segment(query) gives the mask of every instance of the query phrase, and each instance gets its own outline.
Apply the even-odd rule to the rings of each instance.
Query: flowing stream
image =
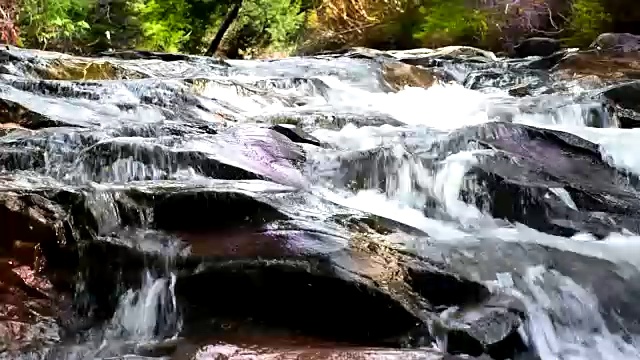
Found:
[[[152,344],[174,344],[193,335],[184,329],[194,318],[183,316],[183,308],[200,296],[202,308],[222,306],[222,298],[240,290],[230,282],[201,280],[179,294],[186,267],[196,273],[205,267],[177,262],[174,257],[221,256],[216,245],[206,243],[215,229],[217,241],[234,245],[233,252],[271,256],[275,252],[260,234],[301,233],[285,247],[289,252],[335,254],[345,246],[345,228],[325,224],[336,215],[369,214],[397,225],[385,241],[390,247],[441,262],[494,292],[504,293],[522,303],[525,319],[517,331],[527,349],[506,357],[548,360],[607,360],[640,359],[640,229],[631,226],[639,199],[635,174],[640,174],[640,131],[622,128],[594,93],[620,81],[593,83],[587,79],[554,77],[552,70],[539,70],[523,61],[431,56],[423,68],[441,78],[428,86],[393,86],[400,78],[387,76],[382,63],[420,57],[396,52],[393,60],[377,55],[333,55],[265,61],[220,61],[192,56],[181,60],[105,58],[113,68],[93,70],[90,60],[12,49],[13,58],[4,61],[0,85],[4,122],[20,126],[0,137],[3,191],[37,191],[52,188],[83,194],[85,207],[94,220],[92,242],[135,249],[146,256],[118,261],[120,252],[81,253],[91,269],[119,265],[116,295],[102,323],[47,344],[48,352],[23,352],[22,358],[77,359],[122,359],[126,358],[207,359],[233,357],[200,350],[190,355],[180,346],[168,353],[155,353]],[[202,208],[201,202],[173,201],[150,207],[130,206],[111,192],[124,191],[141,205],[156,201],[165,193],[180,194],[193,187],[246,194],[276,194],[264,201],[288,217],[257,225],[263,230],[253,232],[253,218],[268,219],[270,212],[257,213],[257,204],[232,199]],[[592,143],[604,166],[618,171],[617,190],[589,196],[580,191],[599,187],[604,174],[586,167],[595,162],[572,162],[585,154],[578,146],[548,145],[558,131],[571,134]],[[102,308],[98,299],[103,278],[76,283],[75,299],[86,299],[86,317]],[[479,168],[499,174],[520,190],[504,195],[500,184],[492,187],[470,175]],[[433,353],[450,351],[451,338],[443,334],[414,347]],[[436,314],[444,322],[459,321],[449,315],[456,305]],[[213,230],[193,230],[197,222],[222,224]],[[609,210],[606,205],[624,201],[628,212]],[[524,136],[517,131],[534,128],[552,132]],[[516,87],[529,86],[526,96],[513,96]],[[587,199],[598,199],[600,208],[586,209]],[[372,321],[379,317],[384,328],[384,312],[368,314]],[[322,238],[317,244],[306,238],[305,233]],[[70,67],[84,69],[81,76],[71,74]],[[292,188],[301,196],[284,198]],[[280,137],[294,145],[278,145]],[[403,353],[390,358],[414,358]],[[245,356],[260,359],[260,352]]]

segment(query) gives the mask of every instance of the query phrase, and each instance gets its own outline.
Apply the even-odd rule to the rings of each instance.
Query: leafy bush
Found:
[[[622,0],[327,0],[244,0],[239,15],[224,38],[221,47],[231,57],[244,55],[255,56],[274,51],[288,53],[296,45],[303,53],[354,46],[363,46],[381,49],[403,49],[417,47],[437,47],[456,44],[482,47],[494,50],[510,50],[522,37],[569,34],[565,41],[572,46],[588,45],[599,33],[614,30],[616,19],[623,18],[629,23],[628,11],[619,10]],[[7,0],[0,17],[0,34],[5,42],[15,43],[19,33],[24,46],[76,52],[94,52],[114,48],[134,48],[173,52],[203,53],[234,3],[233,1],[209,0]],[[9,7],[17,1],[21,6],[16,17]]]
[[[18,16],[18,21],[21,31],[21,40],[24,45],[30,47],[46,48],[51,43],[58,46],[65,43],[69,43],[82,37],[90,28],[88,24],[85,20],[93,4],[91,0],[23,0],[21,8]]]
[[[588,45],[601,33],[605,32],[610,22],[610,15],[606,12],[604,7],[600,0],[574,0],[571,9],[571,13],[568,21],[567,28],[571,34],[565,41],[570,46],[582,47]]]
[[[225,44],[232,52],[239,52],[256,54],[267,47],[276,50],[284,50],[295,42],[305,21],[305,14],[302,10],[302,2],[298,0],[251,0],[243,3],[239,16],[226,39]]]
[[[487,17],[481,10],[470,8],[462,0],[431,0],[420,6],[419,11],[423,20],[418,29],[413,35],[423,46],[430,47],[437,47],[455,44],[464,45],[473,45],[484,41],[486,34],[488,30]]]
[[[146,0],[148,1],[136,3],[133,7],[134,12],[138,15],[143,36],[139,48],[149,50],[157,50],[171,52],[176,52],[180,50],[189,37],[191,27],[189,21],[190,8],[188,3],[184,0]]]

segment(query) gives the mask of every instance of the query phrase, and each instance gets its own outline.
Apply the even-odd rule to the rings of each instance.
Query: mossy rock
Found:
[[[137,79],[146,78],[147,75],[134,70],[124,68],[109,61],[66,59],[55,59],[49,63],[49,65],[45,71],[44,77],[49,80],[109,80],[132,79]]]

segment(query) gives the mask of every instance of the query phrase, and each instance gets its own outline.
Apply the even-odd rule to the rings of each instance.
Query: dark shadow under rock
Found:
[[[340,340],[374,344],[392,340],[392,337],[406,334],[422,322],[420,317],[408,310],[399,302],[366,279],[335,267],[329,261],[307,257],[303,259],[228,260],[204,266],[200,274],[182,278],[177,283],[176,292],[194,311],[196,317],[201,318],[207,315],[234,318],[250,318],[273,325],[283,326],[307,333]],[[214,290],[212,296],[203,296],[201,289],[203,284]]]
[[[279,124],[271,127],[271,129],[285,136],[295,143],[304,143],[317,146],[321,145],[320,141],[315,138],[309,134],[305,133],[292,125],[286,124]]]
[[[141,50],[124,50],[122,51],[109,51],[103,52],[99,54],[100,56],[111,57],[126,60],[150,60],[148,59],[167,61],[182,61],[187,60],[191,57],[189,55],[168,53],[157,52]]]
[[[62,121],[48,117],[33,110],[17,102],[7,99],[0,99],[0,113],[3,119],[2,123],[13,123],[25,128],[34,130],[43,128],[60,126],[64,124]]]
[[[556,52],[560,50],[561,44],[559,40],[549,38],[539,37],[532,37],[523,40],[517,45],[513,48],[517,57],[542,56],[549,56]]]

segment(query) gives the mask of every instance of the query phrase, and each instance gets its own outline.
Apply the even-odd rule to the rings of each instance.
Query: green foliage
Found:
[[[229,56],[258,55],[271,51],[287,51],[298,45],[303,34],[309,39],[322,39],[316,35],[328,34],[325,40],[317,40],[318,49],[324,46],[322,42],[334,41],[336,47],[357,45],[384,48],[437,47],[455,44],[495,48],[506,40],[502,25],[514,20],[501,8],[486,6],[482,9],[472,7],[469,0],[244,0],[239,15],[224,38],[221,47]],[[22,40],[25,46],[67,51],[95,52],[113,48],[132,48],[171,52],[203,53],[233,4],[233,0],[21,0],[19,19]],[[568,43],[573,46],[581,46],[589,43],[600,33],[606,30],[608,16],[600,0],[573,0],[570,17],[565,25],[571,34]]]
[[[157,51],[176,52],[181,51],[202,53],[217,30],[221,22],[231,7],[232,2],[219,0],[112,0],[108,1],[90,0],[23,0],[19,15],[22,39],[25,46],[68,51],[78,49],[82,52],[101,51],[111,48],[134,48]],[[238,18],[224,42],[233,52],[252,53],[265,48],[284,49],[295,41],[305,21],[305,12],[303,7],[310,8],[309,0],[245,0]]]
[[[571,9],[571,14],[566,28],[570,31],[571,36],[564,41],[570,46],[582,47],[588,45],[601,33],[605,32],[610,21],[610,15],[606,12],[601,0],[574,0]]]
[[[302,10],[302,4],[300,0],[245,0],[239,16],[234,25],[228,40],[230,47],[243,52],[251,52],[269,47],[275,50],[282,50],[295,41],[305,21],[305,14]]]
[[[96,4],[92,8],[89,13],[88,21],[92,27],[78,44],[82,46],[84,51],[95,52],[104,51],[110,48],[133,48],[138,47],[143,38],[141,24],[135,9],[139,3],[143,3],[146,0],[95,0]],[[105,34],[109,32],[109,37]]]
[[[136,3],[133,7],[134,12],[137,14],[140,21],[143,37],[139,47],[142,49],[172,52],[176,52],[180,50],[183,43],[188,40],[191,27],[188,20],[190,12],[190,7],[186,0],[147,0],[147,1]]]
[[[412,36],[424,46],[431,47],[435,47],[454,44],[469,44],[483,42],[488,29],[487,20],[487,16],[479,10],[470,8],[461,0],[427,0],[419,9],[419,13],[422,18],[422,22]]]
[[[23,0],[21,8],[18,17],[18,22],[21,29],[21,39],[23,44],[27,46],[45,48],[49,43],[56,42],[69,42],[77,39],[81,37],[89,30],[90,26],[85,20],[92,5],[91,0]]]

